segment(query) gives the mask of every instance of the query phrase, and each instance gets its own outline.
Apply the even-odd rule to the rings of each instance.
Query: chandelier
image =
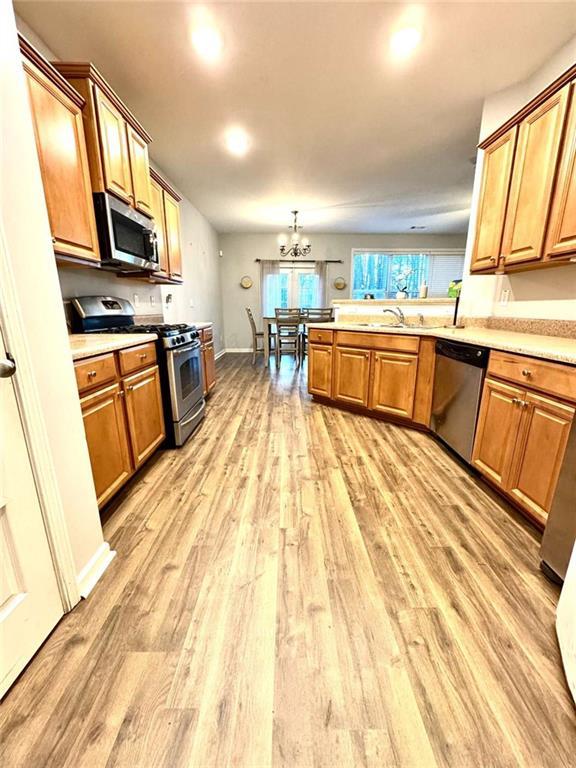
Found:
[[[311,252],[311,244],[307,237],[301,238],[299,231],[303,228],[297,222],[298,211],[292,211],[293,219],[293,223],[289,228],[292,232],[290,239],[290,247],[288,247],[288,236],[284,234],[279,235],[278,240],[280,256],[285,257],[293,256],[294,258],[305,257]]]

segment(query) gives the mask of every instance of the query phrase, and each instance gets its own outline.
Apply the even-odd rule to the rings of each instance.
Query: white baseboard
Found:
[[[226,348],[225,351],[227,353],[233,353],[231,354],[240,353],[249,353],[253,352],[251,347],[249,348]]]
[[[116,555],[116,551],[111,550],[108,542],[103,542],[97,551],[78,575],[77,579],[79,591],[82,598],[87,598],[90,593]]]
[[[215,358],[216,362],[218,360],[225,355],[227,351],[226,349],[222,349],[217,353],[215,354]]]

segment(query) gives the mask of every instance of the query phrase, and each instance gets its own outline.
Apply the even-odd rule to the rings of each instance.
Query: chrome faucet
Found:
[[[396,325],[400,326],[405,324],[405,317],[401,309],[397,306],[395,309],[389,308],[385,308],[382,313],[391,313],[397,320]]]

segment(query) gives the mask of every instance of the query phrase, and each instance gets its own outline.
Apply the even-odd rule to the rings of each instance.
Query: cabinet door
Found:
[[[312,394],[330,398],[332,397],[332,347],[328,345],[309,344],[308,349],[308,391]]]
[[[565,452],[575,408],[551,399],[528,392],[522,403],[522,422],[506,491],[533,516],[544,524],[550,510]]]
[[[169,269],[168,254],[166,244],[166,231],[163,196],[163,188],[152,178],[150,178],[151,208],[152,215],[155,223],[155,229],[157,237],[157,245],[160,269],[156,274],[169,277]]]
[[[170,195],[164,190],[164,203],[166,230],[166,237],[170,275],[178,278],[182,277],[182,263],[180,233],[180,218],[179,203]]]
[[[105,185],[109,191],[128,203],[133,203],[133,194],[126,126],[124,119],[113,104],[109,101],[103,93],[96,89],[96,99],[99,129],[99,134]]]
[[[517,135],[516,125],[486,149],[483,156],[483,168],[474,246],[471,264],[471,272],[495,269],[499,261],[512,172],[512,167]]]
[[[416,355],[402,353],[382,352],[374,352],[369,407],[374,410],[411,419],[413,414],[415,394],[418,359]]]
[[[38,155],[55,253],[97,262],[100,260],[89,169],[81,110],[38,70],[30,65],[25,64]]]
[[[130,160],[134,201],[134,207],[145,215],[152,216],[152,212],[150,182],[150,173],[147,143],[142,138],[131,126],[127,126],[127,136]]]
[[[576,84],[572,84],[571,104],[566,133],[563,145],[558,177],[553,199],[547,236],[546,253],[547,258],[565,257],[576,254]]]
[[[485,379],[472,457],[472,464],[495,483],[504,488],[507,484],[513,454],[519,430],[522,413],[521,402],[525,394],[524,390],[489,379]]]
[[[132,471],[127,428],[122,401],[122,393],[118,384],[114,384],[80,399],[86,436],[97,498],[99,506],[105,504],[123,484],[130,475]]]
[[[130,438],[135,467],[138,468],[155,450],[163,442],[165,435],[165,429],[158,367],[156,366],[123,380]]]
[[[335,367],[334,372],[333,395],[334,399],[366,407],[368,407],[370,363],[370,352],[360,349],[341,347],[336,347],[334,351],[335,358],[334,363]]]
[[[214,346],[212,342],[209,342],[203,348],[203,357],[204,379],[204,394],[208,394],[215,385],[216,381],[215,359]]]
[[[505,265],[536,261],[542,258],[544,247],[544,240],[551,201],[552,191],[558,163],[560,143],[565,120],[570,86],[565,86],[526,118],[520,126],[504,233],[502,251]]]

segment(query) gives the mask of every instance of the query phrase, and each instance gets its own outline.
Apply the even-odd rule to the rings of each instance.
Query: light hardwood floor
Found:
[[[576,765],[576,715],[564,681],[553,626],[558,591],[538,570],[538,535],[506,505],[495,498],[427,435],[314,404],[306,393],[305,372],[283,358],[280,374],[250,365],[250,356],[234,356],[224,360],[202,429],[184,449],[159,453],[120,497],[107,516],[104,534],[119,554],[92,595],[62,621],[1,706],[0,764],[4,767],[55,768],[222,766],[341,766],[491,768],[524,766],[559,768]]]

